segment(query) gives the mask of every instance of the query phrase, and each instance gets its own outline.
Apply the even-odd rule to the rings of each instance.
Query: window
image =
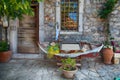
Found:
[[[78,14],[79,9],[77,8],[79,8],[78,3],[79,5],[78,0],[61,0],[61,30],[65,31],[63,30],[74,31],[78,31],[78,26],[79,12]]]
[[[56,7],[56,23],[57,21],[60,27],[60,34],[65,34],[63,33],[67,34],[68,33],[69,34],[76,33],[74,34],[78,33],[78,34],[82,33],[83,29],[83,12],[84,0],[56,0],[58,1]]]

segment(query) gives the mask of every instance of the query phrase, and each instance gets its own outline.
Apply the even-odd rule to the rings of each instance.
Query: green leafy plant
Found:
[[[7,42],[5,41],[0,41],[0,52],[8,51],[9,50],[9,46]]]
[[[60,69],[69,71],[77,69],[76,68],[76,60],[71,58],[65,58],[67,59],[62,59],[62,67],[60,67]]]
[[[0,0],[0,16],[3,16],[1,17],[6,16],[7,16],[8,20],[10,18],[15,19],[16,17],[20,19],[21,18],[23,14],[32,15],[33,15],[33,11],[31,7],[31,2],[34,0]],[[33,1],[38,1],[38,2],[42,0],[35,0]]]
[[[110,13],[113,11],[114,7],[118,0],[107,0],[106,3],[104,3],[102,8],[99,12],[99,14],[100,18],[107,19],[108,18]]]
[[[58,44],[54,42],[50,43],[50,44],[47,49],[48,53],[48,58],[52,58],[54,55],[59,53],[59,44]]]
[[[106,40],[104,42],[104,46],[107,48],[111,47],[111,41],[112,39],[109,28],[109,20],[111,12],[114,10],[115,4],[119,1],[117,0],[108,0],[102,5],[104,6],[100,9],[99,14],[98,14],[101,19],[104,19],[104,31]]]

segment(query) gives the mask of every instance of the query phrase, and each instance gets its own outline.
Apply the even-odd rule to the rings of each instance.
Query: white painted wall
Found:
[[[44,32],[45,34],[44,29],[44,2],[40,2],[39,5],[39,41],[40,43],[44,42],[45,35]]]
[[[9,36],[10,44],[10,48],[14,54],[17,53],[17,41],[18,43],[17,36],[17,28],[19,25],[19,20],[17,19],[13,20],[11,20],[10,23],[10,29]]]
[[[82,33],[83,29],[83,19],[84,9],[83,11],[84,7],[84,0],[79,0],[79,32]]]

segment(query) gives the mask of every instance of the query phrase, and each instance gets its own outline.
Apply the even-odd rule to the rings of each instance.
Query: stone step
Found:
[[[12,58],[15,59],[44,59],[44,54],[43,53],[35,54],[31,54],[25,53],[27,54],[20,53],[16,53],[12,55]]]

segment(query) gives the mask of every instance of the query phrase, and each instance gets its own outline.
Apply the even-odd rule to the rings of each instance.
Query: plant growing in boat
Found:
[[[54,42],[50,43],[50,44],[47,49],[48,53],[48,58],[52,58],[54,55],[59,53],[59,44]]]

